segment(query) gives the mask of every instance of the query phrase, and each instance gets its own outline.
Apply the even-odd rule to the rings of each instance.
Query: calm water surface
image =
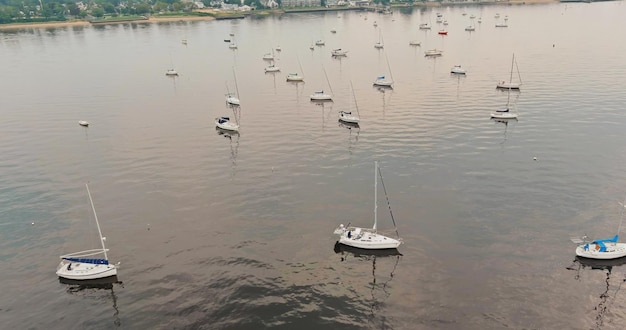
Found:
[[[394,10],[393,15],[354,12],[293,14],[231,21],[184,22],[20,30],[0,33],[0,53],[4,63],[0,103],[0,271],[3,275],[0,322],[6,328],[172,329],[176,328],[237,329],[281,328],[320,329],[455,329],[522,328],[623,329],[626,325],[626,297],[621,290],[626,268],[619,264],[592,266],[575,263],[572,235],[612,236],[619,222],[619,203],[626,192],[626,113],[626,67],[623,62],[626,46],[626,6],[621,2],[469,7]],[[374,256],[334,250],[333,230],[340,222],[369,227],[373,220],[373,161],[379,159],[393,212],[405,244],[400,247],[401,256]],[[119,283],[101,289],[62,284],[54,274],[59,254],[97,247],[97,234],[83,183],[89,182],[112,261],[120,261]],[[514,52],[523,82],[522,92],[511,92],[510,100],[520,120],[504,123],[489,120],[489,112],[505,106],[509,94],[495,89],[496,81],[508,78]],[[214,129],[214,117],[233,114],[223,101],[226,90],[237,90],[242,101],[239,135],[222,134]],[[338,126],[337,111],[358,109],[362,123],[358,129]],[[282,52],[275,52],[281,73],[265,74],[262,56],[280,44]],[[319,89],[332,90],[335,102],[315,104],[307,96]],[[378,74],[393,77],[394,90],[376,90],[371,83]],[[392,227],[385,200],[380,198],[379,223],[384,230]],[[437,10],[449,21],[447,37],[438,36]],[[287,72],[303,73],[306,82],[294,84],[284,81]],[[483,19],[474,32],[465,32],[471,13]],[[466,77],[450,76],[449,69],[459,63],[468,70]],[[433,48],[445,50],[442,58],[424,58],[423,51]],[[349,50],[347,58],[333,59],[329,54],[335,47]],[[223,40],[232,32],[239,48],[233,52]],[[163,76],[168,67],[175,67],[181,75],[174,79]],[[431,31],[417,30],[420,22],[434,25]],[[508,28],[494,28],[508,14]],[[381,35],[384,51],[372,47]],[[88,129],[77,125],[78,119],[92,122]],[[319,38],[327,45],[308,49]],[[422,47],[408,46],[410,40],[422,41]]]

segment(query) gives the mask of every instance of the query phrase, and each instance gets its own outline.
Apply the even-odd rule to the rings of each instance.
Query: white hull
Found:
[[[320,93],[315,93],[310,95],[310,100],[315,101],[327,101],[332,100],[332,96],[328,94]]]
[[[425,52],[425,56],[440,56],[442,55],[442,51],[436,49],[432,49]]]
[[[451,71],[452,74],[459,74],[464,75],[466,74],[466,70],[461,68],[460,66],[456,66],[452,68]]]
[[[74,280],[89,280],[105,278],[117,275],[117,267],[110,264],[105,265],[103,264],[96,264],[72,262],[63,259],[59,265],[56,274],[62,278]]]
[[[421,44],[421,42],[415,41],[411,41],[410,40],[409,45],[414,46],[420,46]]]
[[[394,82],[389,80],[383,79],[379,79],[373,82],[374,87],[375,86],[388,87],[392,87],[393,83]]]
[[[519,90],[521,86],[521,84],[517,83],[501,82],[497,84],[496,88],[502,89],[506,89]]]
[[[360,120],[360,118],[351,114],[341,111],[339,114],[339,120],[344,122],[354,124],[358,124]]]
[[[331,55],[336,57],[347,56],[348,51],[345,51],[340,49],[336,49],[331,52]]]
[[[89,126],[89,122],[85,121],[82,121],[82,120],[78,122],[80,126],[88,127]]]
[[[226,98],[226,102],[231,105],[240,105],[240,100],[238,98],[230,96]]]
[[[592,259],[604,259],[602,260],[622,258],[626,256],[626,243],[604,243],[606,249],[607,250],[603,252],[599,252],[599,246],[590,242],[587,249],[585,249],[585,245],[581,245],[576,248],[576,256]]]
[[[303,77],[296,74],[290,74],[286,77],[286,81],[299,82],[303,81]]]
[[[335,234],[341,234],[338,243],[357,248],[371,250],[390,249],[396,249],[401,245],[401,241],[374,232],[368,228],[363,228],[353,227],[343,228],[341,226],[335,230]]]
[[[518,115],[516,113],[504,112],[492,112],[491,114],[491,118],[498,119],[517,119]]]
[[[215,123],[216,127],[217,127],[224,130],[231,131],[238,131],[239,129],[239,125],[236,124],[231,122],[232,121],[221,121],[220,118],[216,118]]]
[[[275,66],[269,66],[265,68],[265,72],[279,72],[280,70],[280,68]]]
[[[178,75],[177,71],[173,70],[168,70],[165,75],[170,76],[176,76]]]

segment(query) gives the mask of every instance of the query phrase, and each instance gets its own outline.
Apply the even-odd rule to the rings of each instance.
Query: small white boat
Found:
[[[351,112],[345,111],[340,111],[339,114],[339,120],[343,122],[355,124],[358,124],[360,120],[359,116]]]
[[[325,42],[322,40],[317,40],[315,43],[316,46],[321,46],[325,45]]]
[[[274,64],[272,64],[266,67],[265,68],[265,72],[279,72],[280,70],[280,68]]]
[[[505,23],[499,23],[495,24],[495,27],[504,28],[508,27],[508,25],[505,21]]]
[[[218,128],[229,131],[238,131],[239,129],[239,125],[231,120],[230,117],[219,117],[215,119],[215,124]]]
[[[385,87],[392,87],[393,83],[393,80],[387,78],[383,75],[379,76],[378,76],[373,83],[374,86]]]
[[[468,17],[471,19],[473,19],[477,17],[473,14],[472,14]]]
[[[231,105],[240,105],[240,100],[234,94],[230,93],[226,94],[226,102]]]
[[[421,42],[415,40],[411,40],[409,43],[410,46],[421,46]]]
[[[466,74],[466,70],[461,67],[461,65],[454,65],[456,66],[452,67],[451,72],[453,74],[459,74],[464,75]]]
[[[431,49],[426,51],[425,52],[425,56],[431,57],[436,56],[441,56],[443,53],[443,51],[436,49]]]
[[[374,27],[377,27],[378,25],[376,21],[374,21],[373,24]]]
[[[262,59],[265,60],[270,60],[268,61],[274,60],[274,55],[271,53],[267,53],[263,55]]]
[[[518,118],[518,114],[510,111],[509,107],[505,107],[507,108],[501,110],[497,110],[491,113],[491,118],[496,119],[516,119]]]
[[[178,76],[178,74],[176,70],[174,69],[168,69],[165,74],[167,76]]]
[[[104,243],[106,239],[102,234],[93,202],[90,193],[88,185],[86,184],[87,190],[95,219],[102,248],[82,251],[60,256],[61,261],[57,268],[56,275],[63,279],[82,281],[107,278],[117,275],[117,269],[119,265],[113,265],[109,263],[107,253],[108,249],[106,248]],[[98,255],[103,255],[105,258],[92,258]]]
[[[356,248],[372,250],[397,249],[402,244],[402,240],[389,237],[378,233],[377,224],[377,215],[378,211],[377,194],[378,189],[377,185],[378,177],[380,174],[378,167],[378,162],[375,162],[375,172],[374,197],[375,201],[374,212],[374,223],[372,228],[366,228],[346,226],[342,224],[334,230],[334,234],[339,235],[339,239],[338,243]]]
[[[430,30],[431,28],[429,24],[427,23],[423,23],[419,25],[419,29],[422,30]]]
[[[475,31],[475,27],[471,25],[469,27],[468,25],[465,29],[465,31]]]
[[[303,77],[301,76],[297,73],[289,73],[286,77],[286,81],[296,82],[300,82],[303,81]]]
[[[329,31],[332,33],[336,33],[337,32],[335,28],[333,28]]]
[[[280,46],[276,46],[275,50],[278,52],[282,51],[282,48]]]
[[[578,245],[576,249],[576,256],[591,259],[600,259],[604,260],[621,258],[626,256],[626,243],[619,243],[619,233],[621,228],[626,200],[621,205],[621,215],[617,234],[611,238],[594,240],[589,240],[585,235],[581,238],[572,238],[571,240]]]
[[[87,127],[89,126],[89,122],[82,120],[78,121],[79,125],[82,126]]]
[[[384,48],[384,44],[380,41],[378,43],[377,41],[374,45],[374,48],[380,49]]]
[[[316,91],[312,94],[310,96],[310,100],[313,101],[328,101],[332,100],[332,95],[329,94],[322,90],[320,91]]]
[[[478,18],[477,22],[478,20],[478,23],[482,23],[482,18]]]
[[[337,57],[343,56],[347,56],[348,51],[340,48],[336,49],[334,49],[331,51],[331,55]]]
[[[231,42],[229,45],[229,48],[232,49],[237,49],[238,47],[236,43],[235,42]]]
[[[448,25],[449,24],[447,20],[444,20],[443,23],[443,25]]]
[[[182,40],[182,44],[187,45],[187,41],[188,40],[184,39]]]

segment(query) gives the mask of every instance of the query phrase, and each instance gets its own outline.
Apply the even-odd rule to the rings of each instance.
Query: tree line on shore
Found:
[[[44,22],[64,21],[75,19],[96,19],[106,17],[114,17],[137,16],[161,14],[165,15],[172,14],[204,16],[210,14],[194,11],[200,2],[205,7],[219,7],[223,4],[244,4],[256,9],[265,9],[267,1],[255,0],[232,0],[195,0],[191,1],[171,0],[85,0],[81,1],[73,0],[0,0],[0,24]],[[391,0],[372,0],[373,3],[388,5]],[[328,0],[321,0],[320,5],[325,8]],[[275,0],[280,8],[283,0]],[[411,4],[415,0],[405,0]]]

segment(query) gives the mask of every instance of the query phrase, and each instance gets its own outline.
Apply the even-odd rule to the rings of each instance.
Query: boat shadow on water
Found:
[[[617,298],[619,292],[624,282],[626,282],[626,277],[623,273],[616,288],[611,288],[611,276],[616,277],[612,273],[614,267],[619,267],[626,264],[626,257],[605,260],[597,259],[592,259],[576,256],[571,265],[565,268],[576,272],[575,279],[580,281],[581,277],[581,272],[586,269],[593,271],[606,271],[606,275],[604,289],[599,296],[599,301],[593,308],[596,314],[595,317],[596,328],[600,329],[607,323],[611,322],[612,315],[610,308]]]
[[[67,285],[66,293],[79,297],[78,296],[85,298],[93,298],[95,292],[105,292],[109,291],[113,310],[113,322],[114,328],[121,328],[121,320],[119,316],[119,308],[117,304],[118,297],[114,290],[114,285],[117,285],[123,288],[123,282],[119,281],[118,277],[115,275],[109,277],[90,280],[75,280],[59,277],[59,282]]]

